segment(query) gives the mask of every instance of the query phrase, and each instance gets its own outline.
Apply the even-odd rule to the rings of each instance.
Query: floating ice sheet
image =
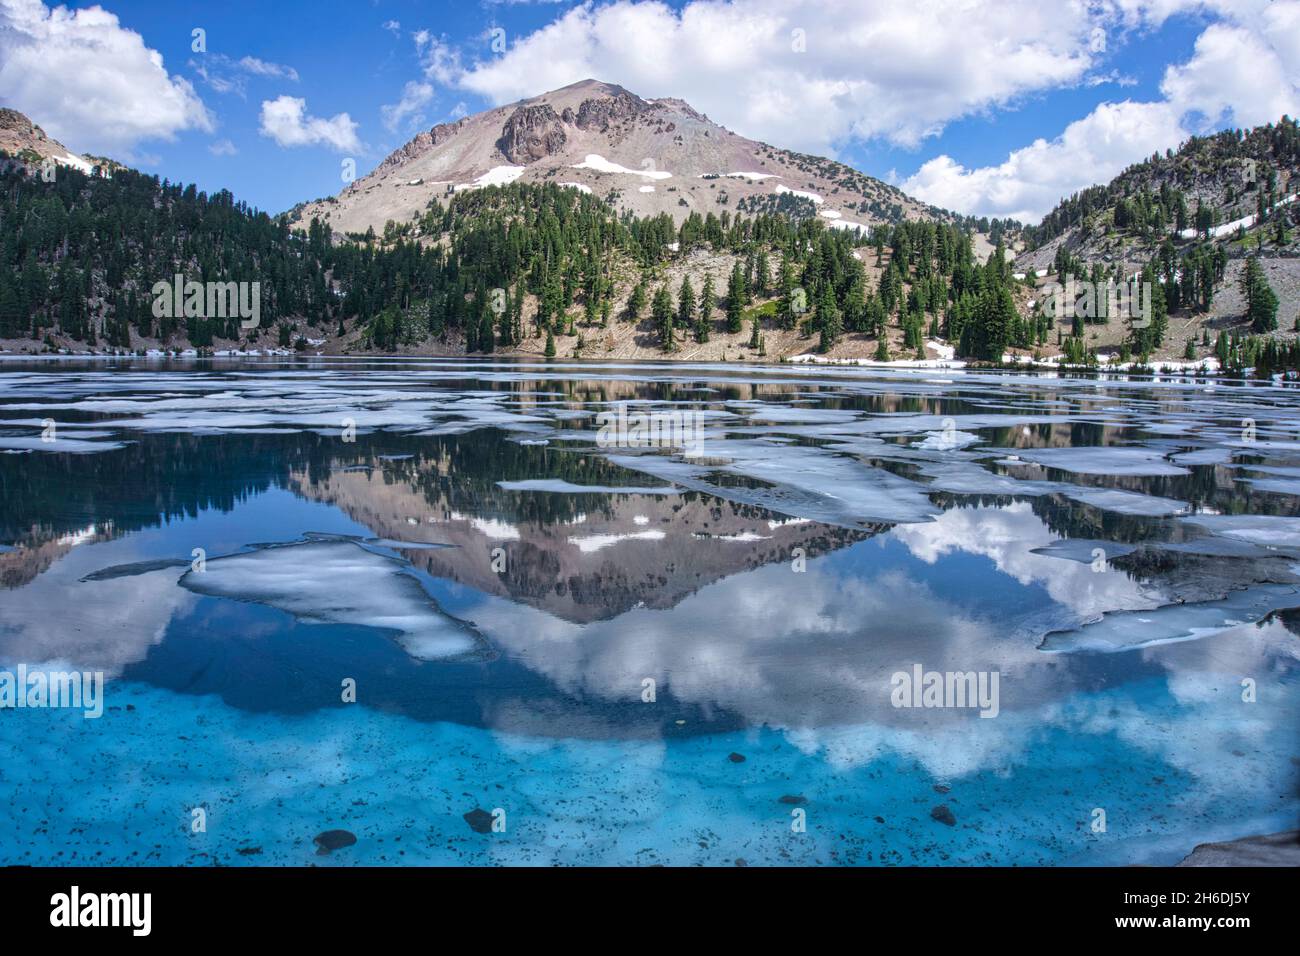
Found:
[[[192,560],[184,558],[169,559],[165,558],[108,567],[88,574],[79,579],[83,582],[102,581],[134,576],[172,567],[178,568],[190,566]]]
[[[1079,474],[1141,476],[1174,476],[1191,474],[1186,468],[1171,463],[1158,451],[1146,448],[1125,446],[1080,446],[1074,447],[1027,449],[1015,450],[1022,460],[1052,468]]]
[[[1168,605],[1153,610],[1119,611],[1104,614],[1100,619],[1070,630],[1049,632],[1043,639],[1039,649],[1049,652],[1095,651],[1113,652],[1200,639],[1261,620],[1275,610],[1300,606],[1300,592],[1286,585],[1259,585],[1254,587],[1232,592],[1222,600]]]
[[[406,573],[404,562],[374,553],[353,540],[323,538],[288,544],[262,546],[247,552],[207,559],[205,571],[188,571],[180,578],[181,585],[199,594],[265,604],[287,612],[304,623],[361,625],[395,632],[400,643],[412,656],[428,660],[480,659],[488,654],[487,644],[474,627],[442,612],[413,575]]]
[[[1032,549],[1030,553],[1060,558],[1086,564],[1092,565],[1100,559],[1102,563],[1096,566],[1104,567],[1104,562],[1133,552],[1137,549],[1132,545],[1102,540],[1075,538],[1061,538],[1046,546]]]
[[[1201,527],[1215,534],[1267,547],[1300,548],[1300,518],[1266,515],[1198,515],[1182,518],[1185,522]]]
[[[679,493],[678,489],[671,487],[646,487],[628,486],[582,485],[559,479],[527,479],[529,480],[498,481],[497,485],[505,490],[575,494],[589,493],[604,494],[674,495]]]
[[[1065,492],[1067,497],[1085,504],[1105,510],[1121,514],[1150,517],[1160,517],[1187,513],[1191,506],[1186,502],[1116,489],[1075,487]]]
[[[102,452],[123,448],[124,443],[116,441],[89,440],[109,433],[96,433],[80,432],[81,438],[56,437],[47,441],[38,435],[26,436],[0,436],[0,450],[16,452],[43,452],[85,454]]]
[[[1300,496],[1300,479],[1272,478],[1243,478],[1239,480],[1249,483],[1254,490],[1286,495]]]
[[[389,538],[367,538],[362,542],[368,546],[386,548],[393,550],[424,550],[450,548],[454,546],[449,544],[437,542],[406,541]]]

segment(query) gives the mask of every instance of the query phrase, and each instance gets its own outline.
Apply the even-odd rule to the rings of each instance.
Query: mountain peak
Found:
[[[0,137],[7,137],[13,141],[21,140],[34,144],[53,142],[47,136],[43,130],[24,114],[11,108],[0,108]]]
[[[780,209],[798,217],[819,217],[830,227],[864,230],[873,224],[912,218],[951,218],[895,188],[832,160],[775,148],[728,131],[677,97],[646,99],[617,84],[589,77],[563,87],[430,128],[393,152],[371,174],[350,184],[338,197],[308,204],[295,211],[299,223],[318,216],[340,232],[382,231],[388,221],[407,224],[422,215],[431,200],[444,201],[458,191],[511,182],[550,182],[595,194],[621,210],[644,216],[667,213],[679,222],[691,214],[755,213]]]
[[[73,152],[56,140],[49,137],[42,128],[24,114],[11,108],[0,108],[0,151],[27,161],[52,159],[56,164],[76,168],[88,174],[92,172],[97,162]]]
[[[604,92],[613,95],[627,91],[620,85],[589,77],[556,89],[550,94],[541,94],[545,96],[570,91],[595,92]]]

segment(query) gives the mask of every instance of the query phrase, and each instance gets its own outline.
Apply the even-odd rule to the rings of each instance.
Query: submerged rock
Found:
[[[746,761],[746,757],[744,755],[734,752],[729,754],[728,759],[734,763],[742,763]]]
[[[1182,867],[1268,866],[1273,867],[1300,867],[1300,829],[1268,835],[1259,835],[1226,842],[1200,844],[1185,858],[1176,865]]]
[[[339,829],[324,831],[316,836],[313,842],[318,846],[317,855],[327,855],[334,850],[353,845],[357,842],[356,836],[347,830]]]
[[[493,817],[491,813],[480,808],[476,808],[462,815],[474,832],[486,834],[492,832]]]
[[[935,807],[931,810],[931,818],[939,822],[949,826],[955,826],[957,821],[953,813],[947,805],[942,804]]]

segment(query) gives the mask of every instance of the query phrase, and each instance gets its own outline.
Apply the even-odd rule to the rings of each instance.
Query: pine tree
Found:
[[[22,307],[16,290],[0,276],[0,335],[7,337],[17,337],[22,329],[24,317]]]
[[[660,342],[664,350],[669,352],[674,351],[676,346],[674,331],[674,312],[671,296],[666,287],[662,286],[656,291],[651,304],[651,314],[652,322],[659,335]]]
[[[1241,281],[1242,290],[1247,302],[1247,314],[1254,332],[1270,332],[1276,330],[1278,326],[1277,318],[1278,300],[1276,295],[1270,287],[1263,269],[1257,257],[1249,257],[1246,262]]]
[[[561,278],[553,272],[548,277],[543,287],[536,320],[539,329],[550,331],[553,325],[563,314],[565,306],[565,298]]]
[[[516,282],[514,296],[512,300],[511,323],[511,344],[515,346],[521,345],[523,341],[523,313],[526,290],[524,279],[522,275]]]
[[[705,280],[700,299],[699,307],[701,320],[706,323],[710,322],[717,305],[717,299],[716,292],[711,274],[706,274]]]
[[[727,300],[726,314],[727,318],[727,331],[734,334],[741,331],[743,323],[743,315],[745,294],[745,284],[744,273],[740,262],[736,262],[733,267],[726,294]]]
[[[828,282],[823,288],[822,295],[818,305],[817,323],[820,330],[819,351],[823,353],[829,352],[836,343],[842,332],[842,319],[841,314],[835,302],[833,290]]]
[[[782,257],[778,278],[780,297],[778,308],[779,323],[782,329],[791,330],[796,326],[796,304],[795,300],[796,280],[793,268],[788,258]]]
[[[494,314],[489,303],[484,302],[480,317],[478,344],[478,350],[484,353],[492,353],[495,347],[494,336]]]
[[[646,307],[646,292],[644,280],[640,280],[633,288],[628,298],[626,309],[629,321],[635,323],[639,321]]]
[[[696,305],[694,291],[689,276],[684,276],[679,289],[678,300],[678,312],[676,325],[684,329],[692,329],[696,319]]]
[[[755,270],[755,292],[761,296],[766,296],[770,282],[768,257],[766,252],[761,251],[757,256]]]

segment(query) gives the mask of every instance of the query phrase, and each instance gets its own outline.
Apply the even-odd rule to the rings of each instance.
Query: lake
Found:
[[[31,360],[0,365],[0,669],[103,675],[102,716],[33,701],[0,709],[0,864],[1044,865],[1176,863],[1198,843],[1294,828],[1300,776],[1300,393],[1284,385],[831,367],[317,358],[297,360]],[[614,415],[696,429],[691,448],[601,431]],[[346,829],[357,841],[324,854],[313,838]]]

